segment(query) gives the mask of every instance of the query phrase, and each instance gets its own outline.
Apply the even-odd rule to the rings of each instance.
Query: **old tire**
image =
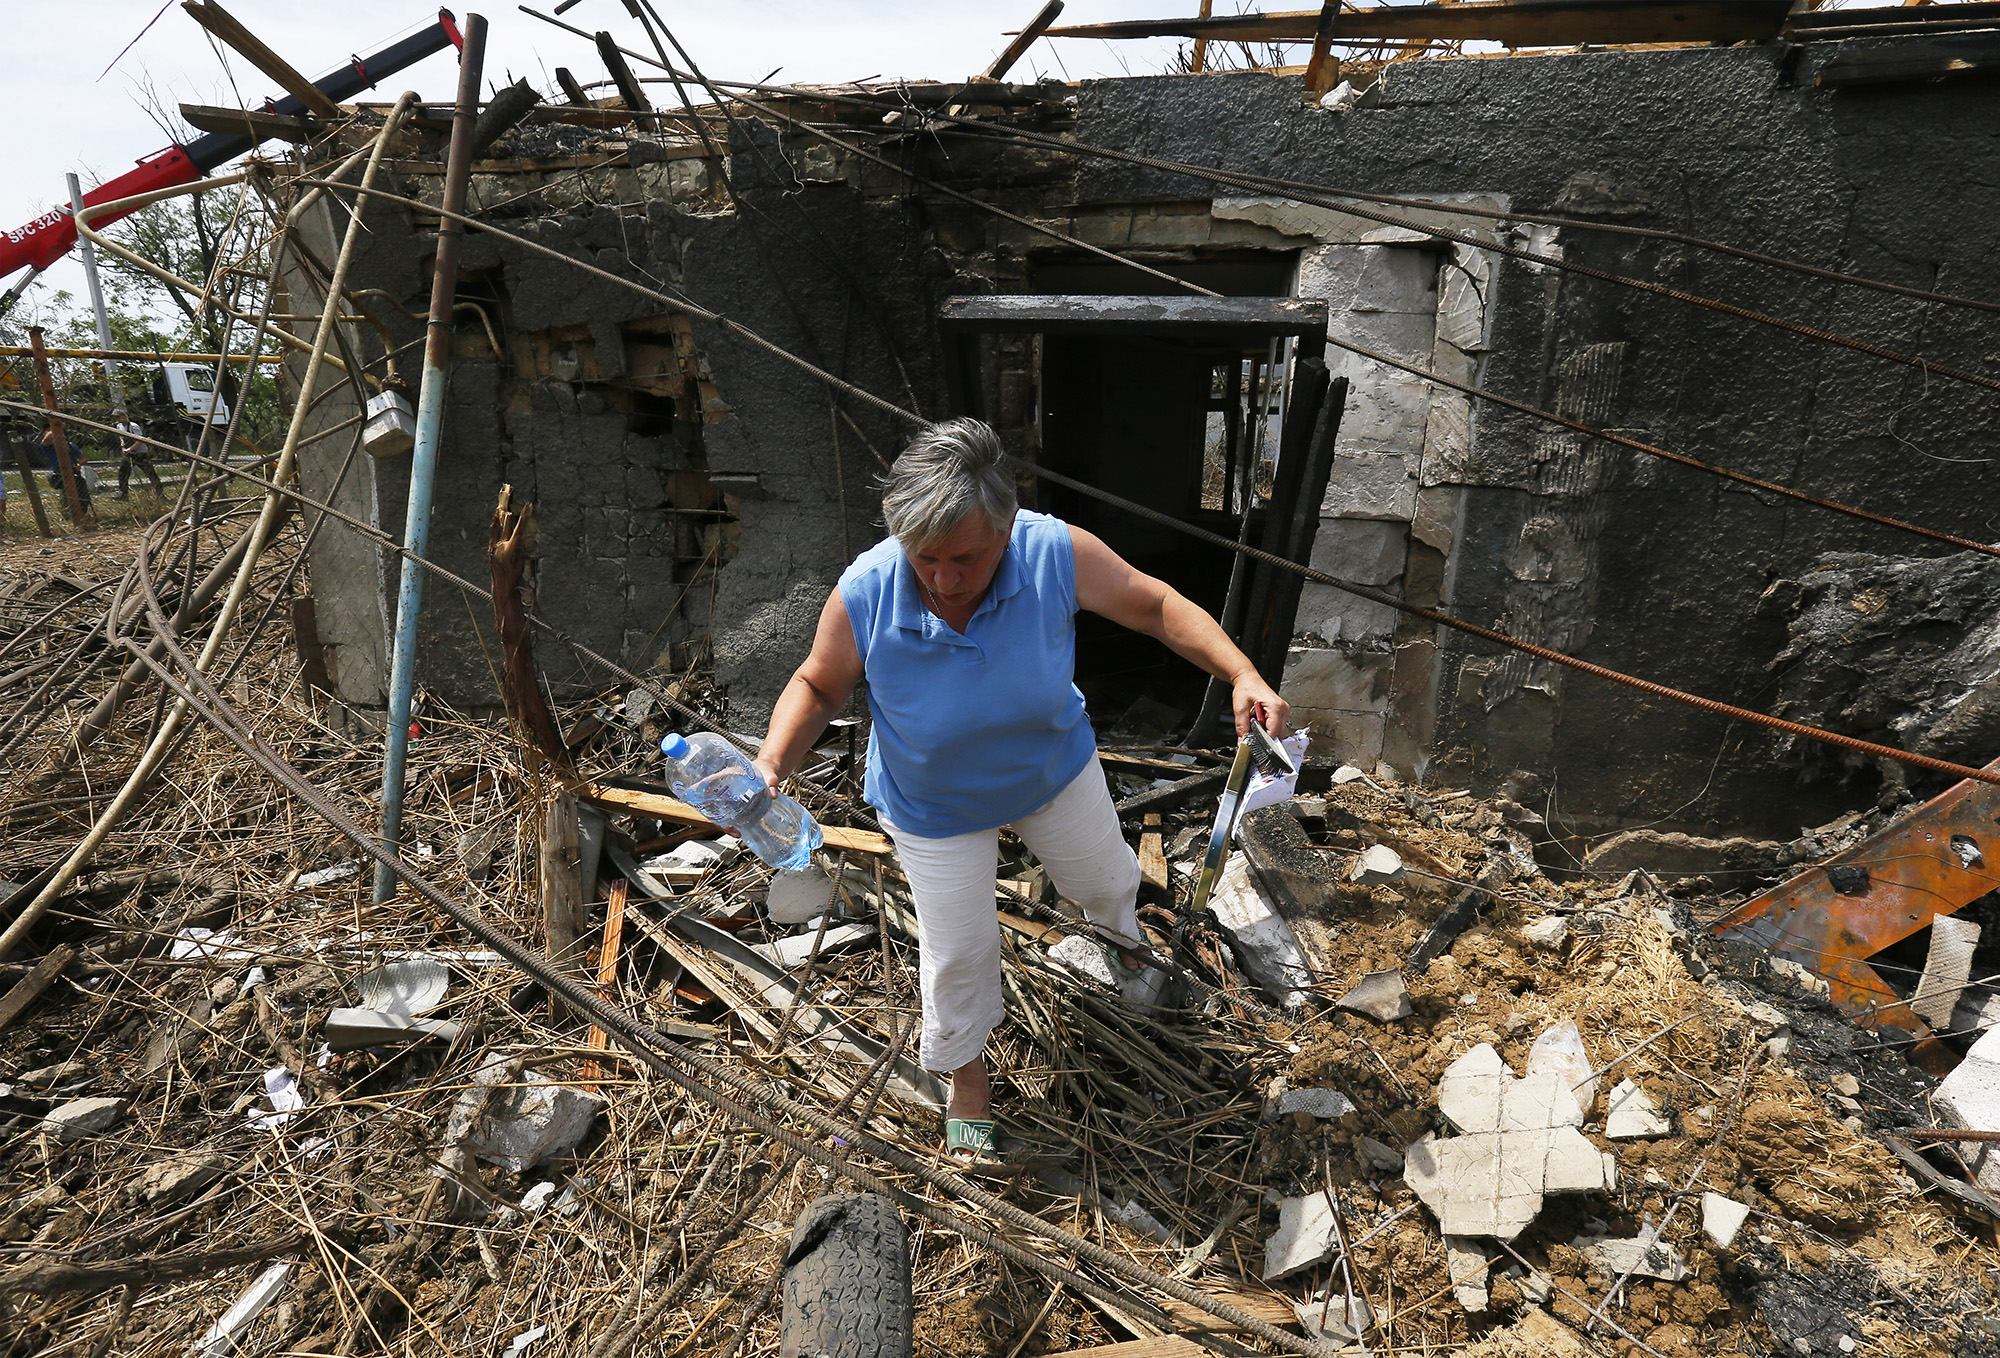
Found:
[[[911,1358],[913,1337],[913,1306],[907,1230],[893,1202],[873,1193],[837,1193],[818,1198],[803,1211],[796,1222],[784,1264],[779,1358]]]

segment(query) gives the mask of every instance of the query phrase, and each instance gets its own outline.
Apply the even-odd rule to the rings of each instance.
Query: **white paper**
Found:
[[[1292,762],[1294,773],[1278,778],[1272,778],[1253,767],[1240,807],[1236,814],[1236,823],[1240,824],[1241,818],[1254,810],[1290,799],[1295,793],[1299,768],[1310,740],[1310,728],[1304,728],[1277,742]]]
[[[296,1079],[286,1067],[280,1066],[267,1071],[263,1077],[267,1095],[273,1108],[269,1114],[253,1111],[249,1124],[252,1129],[274,1131],[306,1106],[305,1098],[299,1093]]]
[[[259,1275],[231,1308],[212,1325],[201,1341],[199,1352],[202,1358],[223,1358],[235,1349],[237,1335],[248,1328],[281,1291],[294,1265],[290,1262],[281,1262],[272,1265]]]

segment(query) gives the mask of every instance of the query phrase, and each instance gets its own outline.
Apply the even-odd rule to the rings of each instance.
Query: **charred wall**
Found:
[[[1097,81],[1004,113],[1085,143],[1356,190],[1690,234],[1898,283],[1979,297],[2000,294],[1990,249],[2000,91],[1972,84],[1835,94],[1813,88],[1814,49],[1790,73],[1750,47],[1402,63],[1347,112],[1301,105],[1296,81],[1254,74]],[[489,313],[461,317],[434,546],[452,568],[483,579],[484,520],[503,481],[539,505],[538,606],[580,640],[634,668],[703,662],[752,728],[806,648],[821,601],[844,562],[878,535],[873,477],[904,431],[730,331],[475,232],[462,285]],[[1294,292],[1327,300],[1335,333],[1519,399],[1742,471],[1976,539],[1994,536],[1971,480],[1996,430],[1988,393],[1615,285],[1352,217],[1110,161],[886,128],[878,115],[825,107],[884,156],[1106,249],[1172,269],[1252,256],[1287,259]],[[1755,709],[1777,699],[1787,619],[1760,598],[1831,550],[1929,554],[1922,541],[1740,488],[1453,395],[1385,367],[1334,354],[1352,386],[1315,564],[1606,665]],[[592,172],[476,175],[475,203],[508,229],[672,296],[678,291],[866,389],[929,415],[945,414],[934,307],[953,293],[1034,290],[1038,270],[1079,253],[802,134],[738,120],[729,142],[730,198],[712,162],[682,151]],[[1304,591],[1285,689],[1342,756],[1511,791],[1588,829],[1636,822],[1741,827],[1783,835],[1875,796],[1877,770],[1806,761],[1775,737],[1509,654],[1314,585]],[[1660,240],[1435,213],[1435,223],[1979,369],[1991,358],[1984,315],[1801,277]],[[342,697],[379,704],[394,560],[332,533],[315,550],[315,587]],[[462,706],[493,701],[483,609],[432,588],[421,682]],[[1013,339],[988,348],[987,406],[1016,452],[1037,453],[1040,345]],[[429,223],[417,216],[371,238],[360,282],[419,314],[428,282]],[[340,494],[400,533],[404,469],[361,459]],[[545,642],[543,665],[559,685],[605,679]],[[417,337],[414,315],[377,309],[398,343]],[[307,481],[328,486],[338,460],[320,451]]]

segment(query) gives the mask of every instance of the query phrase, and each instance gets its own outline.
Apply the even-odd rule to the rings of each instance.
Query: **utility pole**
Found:
[[[116,347],[113,342],[96,265],[94,248],[89,238],[79,237],[80,253],[101,348],[109,352]],[[127,416],[125,394],[111,360],[107,357],[102,363],[107,389],[114,412],[114,422],[123,425]],[[77,175],[72,171],[66,175],[73,213],[81,211],[85,203]]]
[[[72,523],[82,527],[86,517],[77,483],[77,469],[67,454],[66,437],[58,408],[54,385],[48,364],[43,327],[35,326],[29,328],[34,361],[49,419],[49,428],[52,434],[52,457],[59,472],[65,495],[65,506]]]

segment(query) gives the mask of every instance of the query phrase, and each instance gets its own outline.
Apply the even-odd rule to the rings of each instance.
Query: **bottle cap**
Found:
[[[662,754],[669,759],[679,759],[686,753],[689,747],[685,737],[678,733],[670,733],[660,740],[660,749]]]

